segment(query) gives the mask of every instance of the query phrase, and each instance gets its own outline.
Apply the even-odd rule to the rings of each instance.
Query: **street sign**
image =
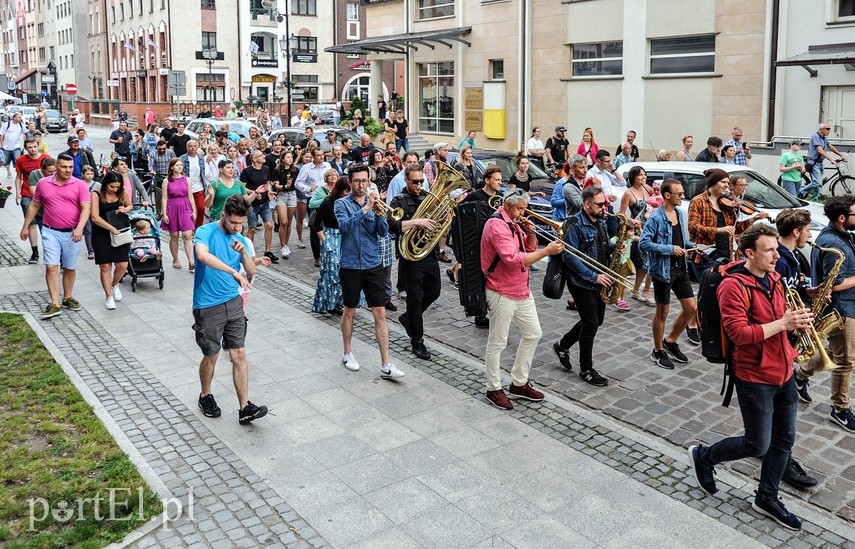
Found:
[[[76,84],[71,83],[67,83],[69,84],[66,84],[66,93],[70,95],[76,95],[77,91],[77,87]]]
[[[42,89],[41,92],[41,96],[43,97],[47,97],[48,95],[48,91],[46,89]]]
[[[168,87],[170,88],[170,95],[182,96],[186,95],[186,73],[182,70],[170,70],[167,76]]]
[[[295,89],[291,91],[291,100],[294,101],[301,101],[305,100],[305,94],[303,90]]]
[[[7,82],[7,89],[10,90],[14,90],[16,89],[16,85],[15,83],[10,81],[11,82]]]

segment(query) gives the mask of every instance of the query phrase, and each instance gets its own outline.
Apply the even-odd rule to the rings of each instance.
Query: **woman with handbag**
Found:
[[[109,171],[103,180],[99,190],[91,192],[91,202],[92,242],[95,260],[100,270],[100,278],[105,294],[105,307],[109,310],[116,310],[116,301],[122,300],[122,294],[118,285],[127,270],[132,237],[129,228],[124,233],[118,227],[108,222],[108,213],[123,214],[133,209],[130,198],[124,187],[122,176],[117,172]],[[109,217],[115,223],[116,215]]]

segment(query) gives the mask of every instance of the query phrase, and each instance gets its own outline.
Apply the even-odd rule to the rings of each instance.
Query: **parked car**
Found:
[[[185,133],[194,139],[198,139],[198,136],[204,126],[209,125],[213,127],[215,132],[218,131],[223,123],[228,124],[230,131],[233,131],[242,137],[248,137],[250,128],[254,127],[258,130],[260,135],[264,134],[263,130],[258,126],[249,120],[240,118],[233,119],[217,118],[197,118],[187,122],[185,130]]]
[[[21,110],[23,117],[23,121],[25,125],[32,121],[36,112],[37,107],[31,106],[22,106]]]
[[[351,130],[341,126],[325,125],[310,126],[314,132],[314,136],[320,143],[322,148],[325,152],[330,150],[331,146],[326,139],[326,133],[331,130],[336,133],[336,139],[339,143],[346,137],[352,138],[355,146],[359,141],[359,135]],[[288,127],[272,131],[268,136],[268,142],[284,136],[292,146],[305,138],[305,127]]]
[[[488,165],[495,165],[501,169],[503,181],[502,192],[506,190],[510,178],[517,170],[514,153],[503,151],[482,149],[473,151],[473,158],[480,178]],[[550,199],[554,183],[546,172],[534,164],[530,164],[529,173],[531,180],[531,192],[544,192],[544,197],[530,197],[529,207],[532,211],[543,216],[551,219],[553,210]],[[448,151],[447,161],[449,165],[453,165],[459,160],[459,151]]]
[[[755,205],[757,210],[769,213],[769,221],[773,222],[780,211],[787,208],[805,208],[811,213],[811,231],[813,240],[827,223],[822,206],[815,202],[811,202],[794,197],[759,172],[749,167],[716,163],[684,162],[640,162],[622,165],[616,170],[625,178],[632,167],[636,165],[641,166],[647,174],[648,182],[673,178],[681,182],[686,195],[680,207],[687,221],[689,203],[693,197],[705,191],[706,181],[703,172],[711,168],[719,168],[731,175],[737,174],[745,177],[748,182],[745,198]],[[619,201],[626,187],[615,189]],[[805,256],[810,258],[810,248],[804,248]],[[738,219],[744,219],[751,216],[741,213]]]
[[[47,119],[46,126],[45,128],[48,133],[56,132],[68,132],[68,120],[61,114],[59,110],[53,109],[46,109]]]

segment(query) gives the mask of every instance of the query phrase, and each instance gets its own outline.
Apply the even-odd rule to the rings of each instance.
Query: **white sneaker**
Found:
[[[105,306],[107,310],[115,310],[117,307],[114,298],[111,296],[105,300]]]
[[[116,286],[113,286],[112,293],[112,298],[116,301],[121,301],[122,299],[122,293],[120,288],[117,284]]]
[[[290,248],[287,246],[283,246],[280,251],[280,256],[284,259],[288,258],[290,256],[291,252]]]
[[[304,228],[308,228],[309,224],[308,222],[308,218],[305,218],[303,222],[303,226]]]
[[[360,367],[359,363],[356,360],[352,353],[348,353],[343,355],[342,359],[342,363],[345,368],[351,371],[358,371]]]
[[[391,364],[387,364],[381,368],[381,378],[386,379],[398,379],[403,378],[406,374],[398,369],[395,365]]]
[[[306,247],[305,244],[303,240],[298,240],[298,248],[303,249],[307,248]]]

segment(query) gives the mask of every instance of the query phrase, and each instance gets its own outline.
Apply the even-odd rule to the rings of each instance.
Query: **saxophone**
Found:
[[[624,214],[609,214],[618,218],[620,222],[616,235],[615,248],[611,256],[608,266],[611,271],[616,272],[623,276],[629,275],[629,269],[632,264],[629,260],[621,263],[622,255],[626,251],[622,249],[624,243],[631,239],[631,232],[635,229],[634,224],[630,224],[630,218]],[[604,287],[600,290],[599,295],[603,302],[608,305],[616,303],[619,298],[621,287],[618,283],[608,287]]]
[[[831,293],[831,289],[841,270],[845,257],[841,251],[835,248],[821,247],[811,242],[807,242],[810,246],[822,252],[827,252],[837,255],[837,260],[823,282],[813,303],[812,312],[814,316],[814,325],[812,331],[816,334],[816,338],[799,337],[795,349],[799,353],[796,361],[800,363],[808,362],[819,349],[820,355],[825,355],[820,343],[834,330],[839,329],[843,322],[842,318],[837,310],[833,309],[825,316],[820,316],[826,307],[826,303]],[[829,370],[837,367],[827,356],[823,356],[823,370]]]

